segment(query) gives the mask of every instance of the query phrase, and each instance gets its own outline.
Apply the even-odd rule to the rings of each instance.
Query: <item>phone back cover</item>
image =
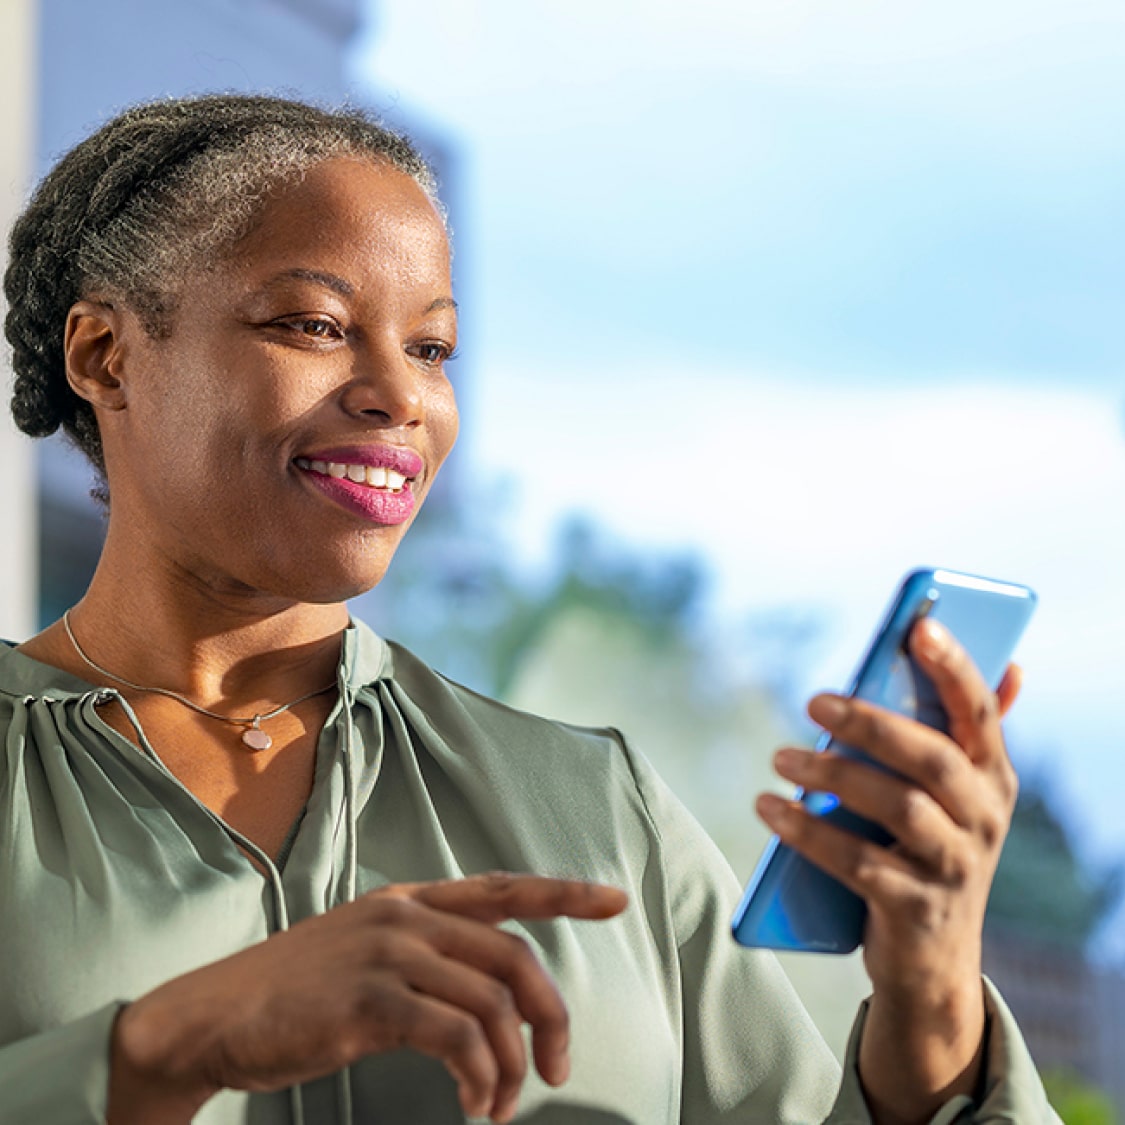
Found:
[[[943,730],[947,721],[934,687],[904,650],[904,641],[922,606],[932,605],[928,613],[954,633],[990,685],[997,686],[1012,652],[1035,607],[1035,595],[1024,587],[944,570],[920,570],[906,577],[852,684],[850,693]],[[863,900],[772,836],[732,922],[733,935],[741,944],[784,950],[848,953],[861,942],[866,910]],[[801,797],[809,810],[841,828],[883,845],[893,842],[885,830],[842,807],[832,794],[810,793]],[[825,742],[834,752],[857,755],[859,751],[841,744]]]

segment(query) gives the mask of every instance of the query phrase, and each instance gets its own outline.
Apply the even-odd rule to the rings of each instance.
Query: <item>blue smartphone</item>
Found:
[[[940,622],[960,641],[988,684],[996,688],[1035,607],[1036,595],[1025,586],[939,569],[920,569],[906,575],[852,682],[849,694],[915,719],[935,729],[946,730],[947,718],[932,684],[906,650],[906,641],[916,621],[927,615]],[[743,945],[793,951],[849,953],[861,942],[866,914],[864,900],[774,837],[769,841],[732,921],[733,937]],[[885,846],[893,842],[885,829],[849,811],[830,793],[798,793],[807,809],[846,830]],[[817,748],[866,759],[865,754],[824,735]]]

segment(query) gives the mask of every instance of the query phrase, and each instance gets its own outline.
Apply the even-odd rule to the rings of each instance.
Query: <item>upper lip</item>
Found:
[[[304,460],[353,464],[391,469],[410,479],[416,479],[423,471],[424,461],[418,453],[407,447],[389,444],[371,444],[367,445],[352,445],[305,451],[299,454],[298,458]]]

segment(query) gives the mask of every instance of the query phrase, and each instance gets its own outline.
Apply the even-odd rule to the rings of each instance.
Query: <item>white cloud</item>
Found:
[[[1116,733],[1107,708],[1125,678],[1120,639],[1125,633],[1125,456],[1118,399],[1093,392],[952,381],[894,390],[826,379],[715,376],[705,372],[616,369],[612,371],[493,371],[476,391],[474,450],[488,477],[514,480],[520,502],[512,520],[524,552],[532,557],[549,545],[555,520],[581,510],[640,549],[692,548],[713,568],[727,615],[778,604],[812,607],[824,613],[830,627],[821,661],[807,671],[807,686],[843,684],[899,574],[919,564],[942,565],[1025,582],[1039,591],[1041,606],[1019,653],[1029,680],[1016,725],[1022,745],[1041,755],[1065,750],[1071,790],[1092,807],[1100,841],[1125,845],[1125,831],[1106,800],[1107,770],[1120,777]]]
[[[1073,558],[1073,541],[1100,542],[1112,524],[1103,514],[1125,497],[1125,456],[1115,401],[1102,394],[950,381],[907,388],[870,387],[825,376],[784,379],[616,367],[610,372],[490,371],[475,395],[476,447],[490,468],[514,473],[532,510],[543,513],[583,507],[636,540],[654,543],[694,543],[738,564],[728,568],[727,585],[743,599],[762,589],[758,572],[769,570],[769,596],[793,597],[824,567],[818,553],[831,542],[834,568],[862,571],[873,557],[907,553],[945,563],[1018,560],[1022,546],[1026,569]]]
[[[698,83],[711,88],[724,79],[796,83],[802,91],[869,92],[964,109],[985,118],[1037,104],[1044,110],[1081,99],[1103,80],[1120,90],[1120,67],[1125,58],[1125,9],[1114,0],[996,0],[988,4],[959,0],[938,4],[905,4],[898,0],[758,0],[704,0],[696,4],[591,0],[427,0],[380,0],[370,33],[359,54],[384,87],[402,91],[416,106],[439,109],[443,117],[487,133],[529,126],[526,100],[548,107],[543,91],[567,91],[570,120],[582,124],[590,114],[621,112],[619,102],[651,97],[651,77],[658,76],[682,97],[691,99]]]

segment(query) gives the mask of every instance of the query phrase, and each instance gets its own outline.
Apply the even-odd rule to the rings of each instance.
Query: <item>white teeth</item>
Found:
[[[355,483],[396,492],[401,491],[407,482],[406,476],[392,469],[374,466],[323,461],[298,458],[295,463],[301,468],[324,474],[336,479],[347,479]]]

